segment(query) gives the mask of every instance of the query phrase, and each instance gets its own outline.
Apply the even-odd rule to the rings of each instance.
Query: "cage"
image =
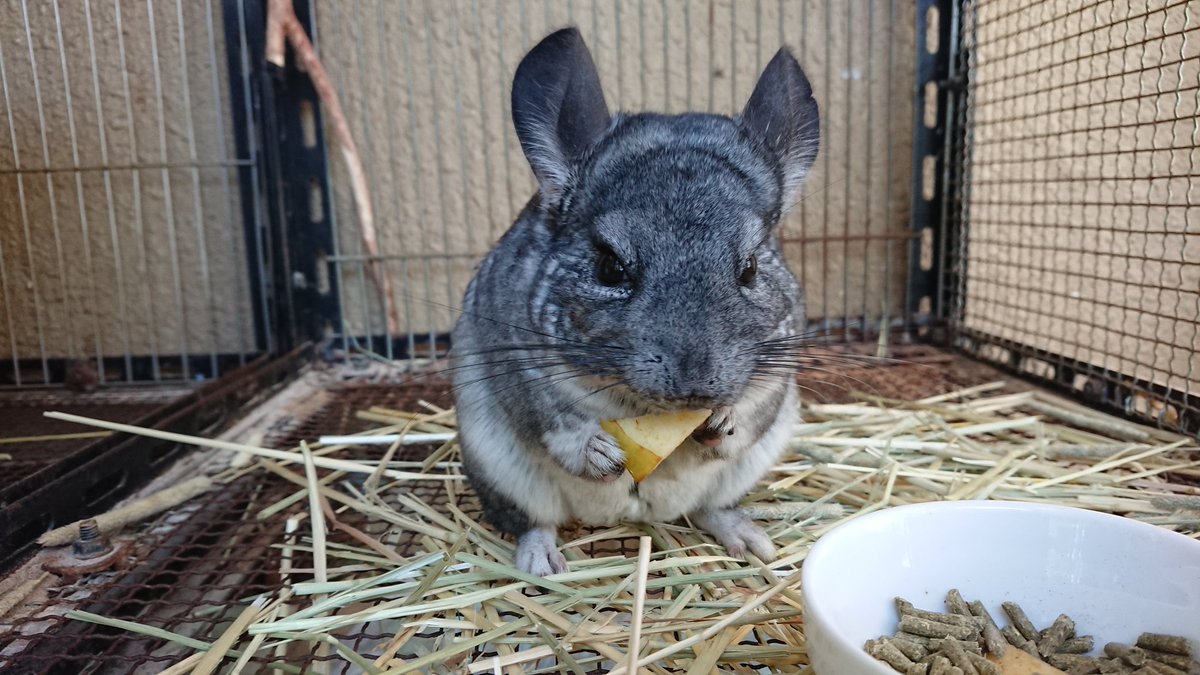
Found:
[[[199,471],[204,461],[178,440],[88,430],[40,415],[49,408],[162,431],[240,439],[280,448],[369,427],[359,412],[450,406],[448,383],[440,375],[459,301],[476,265],[534,191],[534,183],[512,129],[507,89],[519,58],[557,26],[577,25],[591,48],[611,107],[628,110],[737,112],[774,49],[789,44],[808,75],[822,111],[821,154],[781,232],[786,260],[807,290],[810,325],[836,360],[805,384],[821,401],[848,401],[847,380],[883,398],[916,400],[1011,375],[1160,434],[1196,435],[1200,420],[1194,373],[1200,365],[1200,208],[1195,165],[1200,139],[1200,16],[1187,0],[1134,3],[1115,0],[652,0],[320,2],[134,0],[3,1],[0,25],[0,136],[0,362],[0,563],[8,570],[0,610],[0,668],[21,672],[158,672],[186,661],[188,644],[212,643],[235,621],[225,608],[277,588],[284,577],[279,536],[299,508],[294,485],[274,474],[246,474],[140,525],[128,554],[135,564],[59,585],[41,572],[37,536]],[[337,115],[293,46],[282,66],[268,61],[271,10],[290,4],[338,98]],[[343,651],[302,642],[248,660],[252,671],[359,672]],[[378,624],[359,623],[337,637],[351,651],[376,656],[394,636]],[[453,503],[477,518],[478,504],[435,481],[416,481],[407,493],[439,509]],[[355,525],[407,557],[421,551],[421,537],[366,517]],[[170,631],[170,638],[67,618],[75,609]],[[593,540],[580,549],[592,556],[636,556],[636,539]],[[425,626],[403,658],[418,663],[446,629]],[[370,194],[365,202],[341,132],[353,139]],[[435,448],[417,445],[389,458],[420,465]],[[1182,494],[1195,494],[1196,475],[1165,469]],[[512,653],[508,646],[479,643],[470,654],[480,658]],[[883,352],[895,357],[863,369],[863,356]]]

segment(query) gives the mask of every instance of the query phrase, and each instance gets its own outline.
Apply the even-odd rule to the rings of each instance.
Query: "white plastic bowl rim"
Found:
[[[903,595],[922,608],[941,609],[945,591],[958,586],[967,598],[983,600],[1003,627],[998,605],[1009,598],[1023,604],[1039,626],[1054,619],[1053,606],[1073,615],[1082,633],[1094,633],[1101,648],[1116,623],[1135,625],[1146,631],[1181,633],[1200,646],[1200,542],[1159,526],[1083,508],[1009,501],[958,501],[911,504],[884,509],[847,522],[819,538],[804,562],[802,577],[805,627],[809,656],[818,675],[885,675],[896,672],[864,653],[863,641],[894,630],[896,620],[893,597]],[[1115,593],[1151,604],[1147,596],[1170,599],[1145,610],[1134,607],[1114,618],[1104,599],[1080,600],[1106,591],[1095,579],[1106,575],[1106,584],[1121,586]],[[940,539],[941,548],[928,554],[900,538],[910,530],[924,530],[945,521],[953,521],[955,531],[921,532],[917,538]],[[991,537],[994,527],[970,527],[972,520],[990,520],[989,525],[1009,528],[1008,537],[1030,536],[1030,546],[997,550]],[[1160,564],[1157,573],[1137,565],[1149,559]],[[958,565],[973,555],[977,560]],[[1157,593],[1140,592],[1153,586]]]

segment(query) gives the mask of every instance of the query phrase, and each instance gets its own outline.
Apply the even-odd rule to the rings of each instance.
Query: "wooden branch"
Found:
[[[368,269],[386,308],[389,332],[394,335],[399,334],[403,329],[393,295],[391,282],[380,263],[377,237],[367,181],[361,159],[336,92],[323,65],[318,58],[312,43],[296,15],[291,0],[269,0],[267,21],[266,60],[282,68],[286,62],[284,43],[289,44],[294,52],[300,69],[307,73],[327,113],[333,135],[348,169],[361,231],[362,242],[368,258]]]

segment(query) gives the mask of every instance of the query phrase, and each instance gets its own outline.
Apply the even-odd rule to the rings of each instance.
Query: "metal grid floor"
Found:
[[[102,392],[86,394],[58,391],[11,391],[0,394],[0,440],[89,432],[75,424],[43,417],[43,411],[54,410],[125,423],[131,423],[187,393],[189,389],[173,388]],[[95,437],[59,440],[6,443],[0,445],[0,451],[11,455],[11,459],[0,463],[0,491],[4,491],[44,469],[82,450],[94,442]]]
[[[280,550],[271,546],[279,541],[288,517],[304,510],[303,502],[260,520],[258,512],[297,491],[296,486],[268,473],[258,471],[142,525],[132,552],[136,562],[128,571],[99,574],[28,599],[9,619],[0,618],[0,671],[22,673],[158,673],[190,652],[165,641],[63,618],[64,610],[77,609],[151,625],[201,640],[216,639],[246,600],[280,585]],[[908,347],[898,354],[905,362],[873,367],[836,367],[803,379],[811,398],[834,402],[848,400],[851,389],[897,398],[916,398],[998,379],[997,371],[977,362],[927,347]],[[354,433],[374,425],[356,418],[354,413],[374,405],[415,410],[418,399],[449,406],[449,391],[443,382],[428,381],[414,386],[347,384],[332,389],[329,402],[314,414],[271,431],[264,442],[271,447],[289,447],[322,434]],[[348,673],[351,666],[339,660],[314,668],[317,657],[305,644],[295,643],[285,659],[302,672]],[[387,541],[403,555],[411,544],[406,533],[387,533],[384,525],[346,518],[347,522]],[[411,494],[438,508],[447,501],[443,482],[410,485]],[[372,644],[381,644],[392,637],[361,632],[339,635],[351,647],[369,652]],[[588,555],[636,555],[636,540],[620,543],[600,542]],[[300,556],[292,560],[295,580],[302,580],[311,563]],[[418,459],[431,448],[411,446],[400,459]],[[468,496],[459,503],[472,517],[479,514],[473,499]],[[340,532],[330,531],[330,541],[349,543]],[[262,669],[270,655],[260,655],[253,667]]]

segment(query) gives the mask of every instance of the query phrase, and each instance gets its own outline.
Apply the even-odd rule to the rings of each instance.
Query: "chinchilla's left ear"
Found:
[[[813,96],[810,84],[800,66],[787,48],[781,48],[765,68],[739,119],[762,138],[777,157],[783,174],[783,204],[785,209],[793,203],[800,184],[809,171],[817,155],[820,135],[818,106]]]
[[[523,150],[537,178],[544,204],[554,204],[573,176],[580,158],[611,123],[599,78],[590,54],[578,30],[574,28],[566,28],[549,35],[527,54],[517,69],[512,90],[512,109],[514,125]]]

